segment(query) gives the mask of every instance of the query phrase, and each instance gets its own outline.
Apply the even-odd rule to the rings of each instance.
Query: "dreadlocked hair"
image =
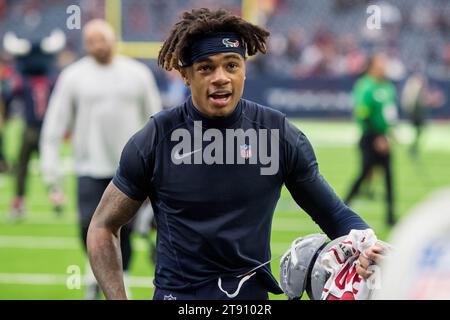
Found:
[[[270,34],[270,32],[260,27],[246,21],[240,17],[234,15],[223,9],[212,11],[206,8],[194,9],[190,12],[184,12],[180,21],[175,24],[166,40],[163,44],[158,56],[158,65],[169,71],[173,69],[181,70],[180,62],[185,49],[189,47],[194,41],[208,33],[221,32],[233,32],[240,36],[246,46],[247,56],[252,56],[259,52],[266,54],[266,41]]]

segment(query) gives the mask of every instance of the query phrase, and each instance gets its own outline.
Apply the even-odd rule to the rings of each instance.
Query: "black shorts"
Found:
[[[80,222],[83,227],[88,227],[95,211],[106,188],[110,182],[112,178],[102,179],[97,179],[89,177],[78,177],[77,195],[78,205],[79,218]]]
[[[375,140],[380,135],[374,134],[366,134],[361,137],[359,145],[361,151],[363,166],[367,167],[368,166],[378,165],[385,166],[389,162],[390,154],[391,153],[383,154],[380,153],[375,150]]]
[[[250,278],[249,280],[243,283],[238,295],[234,298],[230,298],[223,292],[219,288],[217,280],[209,282],[209,283],[197,289],[183,290],[170,290],[155,288],[153,300],[268,300],[268,292],[261,282],[258,278]],[[236,277],[231,278],[226,278],[222,279],[222,288],[230,294],[234,293],[238,287],[239,281]]]

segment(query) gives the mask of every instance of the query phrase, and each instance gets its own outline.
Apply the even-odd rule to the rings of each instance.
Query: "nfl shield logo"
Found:
[[[247,159],[251,158],[252,154],[251,149],[251,145],[249,145],[245,144],[245,145],[240,146],[240,153],[242,158]]]

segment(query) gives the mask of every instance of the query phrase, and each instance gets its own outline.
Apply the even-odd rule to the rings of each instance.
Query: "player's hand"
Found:
[[[369,278],[373,273],[370,267],[372,265],[379,265],[391,251],[391,247],[388,244],[381,241],[378,241],[375,245],[363,251],[358,258],[356,270],[361,277],[365,279]]]
[[[377,153],[382,154],[384,155],[389,153],[390,149],[389,141],[388,140],[386,136],[380,135],[381,136],[377,136],[374,141],[374,149],[375,149]]]

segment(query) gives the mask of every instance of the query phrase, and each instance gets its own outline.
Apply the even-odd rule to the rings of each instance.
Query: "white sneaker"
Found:
[[[98,284],[96,283],[92,283],[88,285],[85,294],[85,300],[100,300],[100,288]]]
[[[10,214],[10,219],[14,221],[23,220],[25,217],[25,202],[23,197],[15,197],[12,202],[10,211],[9,216]]]
[[[85,271],[84,282],[87,288],[86,287],[85,296],[85,300],[100,300],[100,295],[101,291],[99,286],[94,275],[90,266],[90,265],[88,260],[86,264]]]
[[[132,294],[130,288],[130,277],[128,273],[124,271],[124,283],[126,295],[128,300],[132,300]]]

